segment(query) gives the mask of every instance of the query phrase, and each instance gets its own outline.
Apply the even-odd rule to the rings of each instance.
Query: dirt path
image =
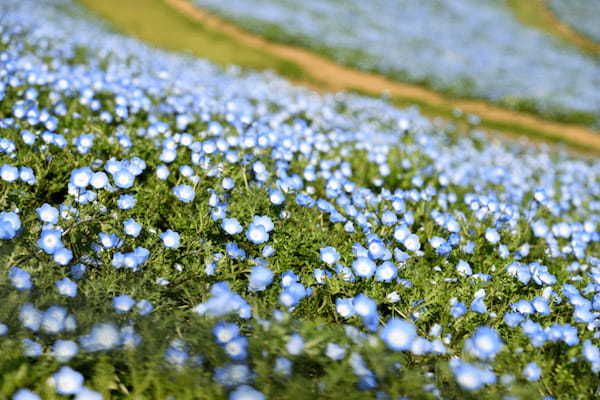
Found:
[[[248,32],[205,11],[186,0],[164,0],[173,8],[206,25],[229,35],[245,45],[255,47],[297,63],[313,79],[323,83],[323,87],[316,87],[308,82],[298,82],[319,90],[339,91],[357,89],[378,95],[385,91],[391,94],[449,108],[459,108],[465,112],[476,114],[486,119],[501,123],[515,124],[543,132],[548,136],[569,142],[575,142],[600,152],[600,135],[582,126],[549,121],[532,115],[509,110],[480,101],[474,100],[449,99],[433,91],[414,85],[393,81],[378,75],[367,73],[337,64],[310,51],[297,47],[270,42],[257,35]]]

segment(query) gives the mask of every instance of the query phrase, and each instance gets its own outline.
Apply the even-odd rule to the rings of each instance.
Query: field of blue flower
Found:
[[[221,70],[205,61],[162,51],[112,32],[88,16],[71,0],[11,0],[0,3],[0,366],[0,398],[19,400],[54,399],[303,399],[307,398],[450,399],[586,399],[598,396],[600,365],[600,160],[494,139],[476,130],[464,136],[449,122],[427,120],[414,109],[400,110],[383,101],[349,94],[319,95],[270,75]]]
[[[597,1],[589,0],[549,0],[548,4],[552,11],[560,18],[572,26],[576,30],[596,40],[600,40],[600,5]]]
[[[339,62],[368,71],[373,71],[403,81],[421,84],[455,96],[483,98],[518,109],[540,113],[546,116],[600,126],[600,96],[596,89],[600,84],[600,65],[597,59],[568,47],[546,34],[520,24],[503,2],[492,0],[416,0],[397,2],[383,0],[367,1],[309,0],[299,3],[292,0],[237,0],[233,1],[207,0],[193,0],[197,4],[232,20],[250,30],[275,40],[301,45],[323,53]],[[594,24],[598,20],[588,16],[589,23]]]

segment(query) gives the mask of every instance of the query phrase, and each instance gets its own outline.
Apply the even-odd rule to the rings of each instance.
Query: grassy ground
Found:
[[[521,22],[546,32],[566,43],[576,47],[586,53],[596,57],[600,57],[600,44],[574,30],[557,18],[545,4],[543,0],[529,0],[525,1],[517,0],[508,0],[507,4],[513,11],[516,16]]]
[[[154,45],[168,50],[188,52],[196,56],[208,59],[217,64],[223,66],[236,65],[260,70],[271,69],[284,76],[294,79],[306,78],[301,68],[293,62],[254,48],[242,46],[228,35],[206,27],[202,24],[173,11],[163,0],[105,0],[101,1],[87,0],[80,0],[83,4],[102,17],[111,22],[113,26],[124,33],[140,38]]]

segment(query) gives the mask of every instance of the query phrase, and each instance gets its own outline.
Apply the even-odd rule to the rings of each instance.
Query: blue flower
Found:
[[[18,267],[11,267],[8,272],[8,276],[13,286],[18,290],[29,290],[32,288],[31,275],[26,271]]]
[[[72,251],[66,248],[63,247],[56,250],[53,255],[53,260],[60,265],[61,265],[65,266],[69,264],[73,257],[73,255]]]
[[[125,234],[134,237],[138,237],[140,233],[142,228],[141,224],[140,224],[133,219],[131,218],[130,218],[123,222],[124,230]]]
[[[218,344],[225,344],[232,340],[238,336],[240,332],[239,326],[233,323],[229,323],[224,321],[218,321],[213,328],[212,332],[215,337]]]
[[[291,355],[300,355],[304,350],[304,344],[305,346],[304,340],[300,334],[294,333],[289,338],[286,344],[286,351]]]
[[[141,316],[145,316],[149,314],[153,311],[154,307],[149,301],[142,299],[136,303],[136,307],[138,311]]]
[[[129,312],[136,303],[130,296],[126,295],[121,295],[113,297],[113,307],[117,313],[122,314]]]
[[[344,318],[348,318],[354,315],[355,311],[354,312],[353,299],[351,298],[339,298],[337,299],[336,300],[336,309],[339,314]]]
[[[52,255],[59,249],[64,248],[63,244],[61,240],[62,233],[59,230],[45,229],[41,233],[40,238],[37,242],[38,246],[45,252],[50,255]]]
[[[265,290],[268,285],[270,285],[273,280],[273,272],[268,268],[260,265],[252,268],[249,280],[249,289],[252,291],[261,291]]]
[[[81,189],[85,189],[89,185],[93,175],[93,171],[88,167],[84,167],[73,170],[71,173],[70,184],[77,188]]]
[[[18,168],[7,164],[3,164],[5,165],[0,166],[0,178],[6,182],[11,183],[16,181],[19,177],[19,172]]]
[[[340,259],[340,255],[334,247],[329,246],[320,249],[320,257],[323,262],[328,265],[333,265]]]
[[[496,229],[492,228],[488,228],[485,233],[485,238],[488,242],[492,244],[496,244],[500,240],[500,236]]]
[[[195,197],[195,193],[192,187],[188,185],[184,184],[180,184],[180,185],[174,187],[173,189],[173,193],[179,200],[183,202],[188,203],[193,201]]]
[[[254,244],[260,244],[264,243],[269,240],[269,235],[266,230],[262,224],[251,223],[247,229],[246,234],[247,239]]]
[[[232,360],[241,360],[246,359],[248,354],[247,351],[248,339],[242,336],[238,336],[228,341],[224,346],[224,350]]]
[[[503,343],[498,334],[494,329],[486,326],[483,326],[478,328],[470,338],[465,341],[465,349],[480,359],[492,359],[501,350]]]
[[[264,400],[265,396],[259,391],[255,389],[248,385],[241,385],[231,392],[229,396],[229,400]]]
[[[376,268],[376,264],[370,259],[366,257],[357,257],[353,263],[352,268],[356,275],[362,278],[370,278],[374,275]]]
[[[541,368],[535,362],[531,362],[526,365],[523,370],[523,374],[525,378],[529,381],[537,381],[540,379],[542,372]]]
[[[77,294],[77,288],[78,290],[77,284],[73,281],[66,277],[61,280],[55,282],[56,287],[57,286],[59,294],[69,297],[75,297]]]
[[[413,252],[417,252],[420,248],[420,241],[418,236],[414,234],[409,234],[402,242],[406,249]]]
[[[397,277],[397,268],[391,261],[386,261],[377,267],[375,275],[375,280],[381,282],[385,282],[389,283],[390,282]]]
[[[263,226],[266,232],[268,233],[272,231],[274,227],[274,225],[270,217],[266,216],[254,216],[251,224],[255,224]]]
[[[0,212],[0,239],[6,240],[14,238],[17,234],[21,227],[21,222],[17,213],[11,212]]]
[[[12,399],[13,400],[41,400],[41,399],[38,395],[31,391],[27,389],[22,388],[13,394]]]
[[[57,393],[61,395],[73,395],[78,393],[81,389],[83,385],[84,380],[83,375],[67,366],[63,366],[61,369],[52,375],[53,381],[54,386]]]
[[[173,231],[169,229],[160,235],[160,237],[163,241],[163,245],[167,248],[172,248],[174,249],[179,247],[180,245],[180,235],[176,232]]]
[[[58,209],[55,208],[46,203],[45,203],[40,207],[36,209],[37,216],[42,222],[50,224],[58,224],[58,218],[59,214]]]
[[[121,168],[113,174],[113,178],[118,188],[124,189],[128,189],[132,187],[135,180],[135,176],[126,168]]]
[[[128,194],[122,194],[117,201],[117,207],[122,210],[127,210],[131,209],[135,207],[136,201],[136,199],[134,195]]]
[[[243,229],[241,225],[236,218],[224,218],[221,224],[221,226],[225,232],[231,235],[234,235],[240,233]]]
[[[60,362],[68,362],[72,358],[77,355],[78,351],[78,346],[75,342],[68,340],[58,340],[53,343],[52,349],[52,353],[55,358]]]
[[[403,319],[395,318],[390,318],[385,325],[380,331],[379,336],[383,340],[387,347],[394,351],[404,351],[410,349],[413,342],[417,337],[416,327],[411,323]]]
[[[341,360],[345,357],[346,351],[346,349],[339,345],[335,343],[329,343],[327,344],[325,352],[326,356],[334,360]]]

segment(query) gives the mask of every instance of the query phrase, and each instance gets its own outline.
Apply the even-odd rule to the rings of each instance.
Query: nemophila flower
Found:
[[[88,167],[84,167],[73,170],[71,173],[70,180],[70,184],[77,188],[81,189],[85,189],[89,185],[91,180],[93,176],[93,171]]]
[[[274,227],[274,225],[270,217],[266,216],[254,216],[252,222],[252,224],[261,225],[265,230],[268,233],[272,231]]]
[[[478,328],[470,338],[466,340],[465,345],[466,350],[480,359],[492,359],[501,350],[503,343],[498,334],[494,329],[486,326],[483,326]]]
[[[234,235],[240,233],[243,229],[241,225],[236,218],[224,218],[221,224],[221,226],[225,232],[231,235]]]
[[[100,242],[105,249],[115,248],[121,246],[122,242],[118,237],[116,234],[108,234],[104,232],[100,232],[99,234],[99,238]]]
[[[485,238],[489,243],[494,244],[498,243],[500,239],[500,236],[497,230],[493,228],[488,228],[485,233]]]
[[[369,278],[373,276],[375,272],[376,268],[376,264],[370,259],[366,257],[357,257],[353,263],[352,268],[356,275],[362,278]]]
[[[28,290],[32,288],[31,275],[26,271],[18,267],[11,267],[8,272],[8,276],[10,280],[12,285],[18,290]]]
[[[75,264],[70,268],[70,272],[74,279],[78,280],[83,278],[84,275],[86,270],[86,266],[82,264]]]
[[[270,285],[273,280],[273,272],[269,268],[262,266],[257,266],[252,268],[249,280],[249,289],[252,291],[261,291],[265,290],[268,285]]]
[[[471,364],[464,362],[461,360],[456,360],[458,361],[451,366],[457,382],[463,389],[470,391],[477,390],[487,384],[493,384],[495,381],[495,375],[491,371],[479,368]]]
[[[334,247],[329,246],[320,249],[320,257],[323,262],[328,265],[333,265],[340,259],[340,255]]]
[[[353,299],[349,298],[339,298],[337,299],[336,300],[336,309],[339,314],[344,318],[348,318],[354,315],[355,311],[354,312]]]
[[[160,237],[162,239],[164,247],[168,248],[172,248],[174,249],[179,247],[180,245],[180,235],[176,232],[173,231],[169,229],[161,234]]]
[[[109,181],[108,177],[105,172],[100,171],[94,173],[90,181],[90,185],[94,188],[97,189],[101,189],[108,188],[109,186]]]
[[[484,301],[485,299],[485,291],[482,289],[475,293],[474,298],[470,306],[471,310],[477,313],[483,314],[487,312],[487,307]]]
[[[35,358],[40,357],[43,351],[42,346],[41,344],[27,338],[22,340],[23,348],[23,355],[27,357]]]
[[[221,185],[225,190],[229,190],[233,189],[235,185],[235,181],[232,178],[226,177],[222,179]]]
[[[230,393],[229,400],[264,400],[265,396],[259,391],[255,389],[248,385],[241,385]]]
[[[130,218],[123,222],[124,231],[126,235],[134,237],[138,237],[140,233],[142,228],[141,224],[140,224],[133,219],[131,218]]]
[[[136,201],[135,195],[126,194],[122,194],[117,201],[117,207],[122,210],[127,210],[131,209],[135,207]]]
[[[226,387],[234,387],[248,382],[253,378],[253,374],[248,366],[243,364],[234,363],[236,364],[227,364],[220,367],[215,368],[214,375],[214,380],[218,383]]]
[[[113,174],[113,179],[116,186],[122,189],[130,189],[133,185],[135,180],[135,176],[126,168],[121,168],[114,173]]]
[[[73,255],[72,251],[64,247],[63,247],[54,251],[53,256],[53,260],[60,265],[67,266],[73,257]]]
[[[281,375],[286,376],[290,376],[292,372],[292,370],[293,362],[287,358],[283,357],[277,357],[275,360],[275,364],[273,370],[275,373]]]
[[[6,182],[11,183],[16,181],[19,177],[19,172],[18,168],[11,165],[5,164],[1,166],[0,167],[0,178]]]
[[[42,206],[36,209],[36,212],[40,221],[49,224],[57,224],[59,215],[58,209],[55,208],[46,203],[45,202]]]
[[[156,175],[158,179],[162,180],[166,180],[170,174],[169,168],[166,165],[162,164],[156,168]]]
[[[103,400],[101,393],[95,391],[85,387],[82,387],[76,395],[75,394],[74,400]]]
[[[195,193],[193,187],[185,184],[181,184],[179,185],[174,187],[173,189],[173,193],[179,200],[183,202],[188,203],[194,200],[195,196]]]
[[[84,379],[82,374],[74,370],[67,366],[64,366],[52,375],[52,382],[55,389],[58,394],[63,395],[73,395],[78,393],[81,389],[83,385]]]
[[[380,282],[384,282],[388,283],[395,279],[397,275],[397,268],[391,261],[386,261],[377,267],[375,275],[375,280]]]
[[[104,351],[113,349],[120,344],[120,334],[119,330],[109,323],[98,323],[93,326],[89,334],[80,337],[80,343],[83,349],[88,352]]]
[[[325,355],[330,358],[334,360],[341,360],[345,357],[346,351],[346,349],[339,345],[331,342],[326,345]]]
[[[409,234],[402,242],[406,249],[413,252],[417,252],[420,248],[421,247],[419,238],[418,236],[414,234]]]
[[[254,244],[260,244],[264,243],[269,240],[269,235],[266,230],[262,224],[251,223],[246,231],[246,236],[248,240]]]
[[[41,329],[45,332],[51,334],[57,334],[65,330],[66,326],[66,319],[68,315],[67,311],[64,307],[58,306],[52,306],[42,313]]]
[[[0,239],[6,240],[13,239],[21,228],[21,222],[17,213],[11,212],[0,212]]]
[[[77,290],[78,288],[76,283],[69,279],[69,278],[66,277],[61,280],[55,282],[55,284],[58,290],[59,294],[69,297],[75,297],[77,294]]]
[[[8,332],[8,328],[5,324],[1,323],[0,324],[0,336],[3,336],[7,334]]]
[[[77,355],[78,351],[78,346],[75,342],[68,340],[58,340],[53,343],[52,349],[52,354],[58,362],[68,362],[72,358]]]
[[[280,190],[276,189],[271,189],[269,192],[269,198],[272,204],[277,205],[282,205],[285,200],[285,195]]]
[[[112,304],[113,302],[113,308],[114,308],[116,312],[121,314],[129,312],[136,302],[130,296],[126,295],[121,295],[113,297]]]
[[[136,307],[138,310],[139,315],[144,316],[148,315],[149,314],[153,311],[154,307],[149,301],[142,299],[136,303]]]
[[[218,344],[225,344],[238,336],[240,332],[239,326],[233,323],[229,323],[224,321],[218,321],[213,328],[212,332],[215,337]]]
[[[27,389],[22,388],[18,390],[18,391],[14,393],[11,399],[14,400],[41,400],[41,398],[35,393]]]
[[[19,170],[19,179],[29,185],[34,185],[37,181],[35,177],[35,174],[31,168],[27,167],[20,167]]]
[[[526,365],[523,370],[523,374],[525,378],[529,381],[537,381],[540,379],[542,372],[541,368],[535,362],[531,362]]]
[[[452,298],[450,302],[451,307],[450,312],[454,319],[458,318],[463,315],[467,312],[467,309],[465,304],[456,300],[456,298]]]
[[[245,250],[241,249],[236,243],[232,242],[228,242],[225,247],[226,247],[226,251],[227,255],[233,259],[238,260],[243,260],[246,258],[246,254]]]
[[[416,327],[411,323],[405,320],[397,318],[392,318],[387,321],[385,326],[380,330],[379,335],[388,348],[395,351],[404,351],[410,349],[413,342],[417,337]]]
[[[38,331],[42,321],[42,313],[30,303],[27,303],[20,307],[20,309],[18,317],[21,323],[24,327],[33,331]]]
[[[224,345],[224,349],[228,356],[233,360],[241,360],[246,359],[248,354],[247,352],[248,338],[241,336],[239,336],[229,341]]]
[[[266,258],[270,257],[275,254],[275,250],[271,245],[267,245],[265,246],[264,246],[261,252],[262,256]]]
[[[40,238],[38,241],[38,246],[48,254],[52,255],[59,249],[64,247],[61,240],[62,233],[58,230],[44,229],[41,233]]]
[[[304,340],[300,334],[295,333],[290,336],[286,344],[286,351],[291,355],[300,355],[304,350]]]

